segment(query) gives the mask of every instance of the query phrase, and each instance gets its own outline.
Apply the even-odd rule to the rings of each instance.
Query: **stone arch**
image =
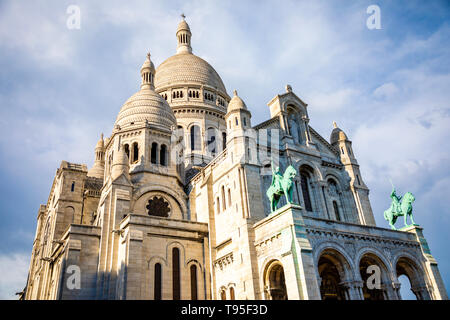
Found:
[[[313,170],[314,176],[317,181],[319,181],[323,180],[323,176],[322,172],[317,164],[308,160],[304,159],[300,159],[293,164],[294,168],[298,169],[303,166],[306,165],[312,168]]]
[[[315,265],[318,275],[319,285],[321,296],[323,300],[351,300],[351,295],[347,284],[353,281],[354,268],[351,264],[349,259],[345,257],[343,249],[336,249],[341,246],[334,244],[335,245],[325,244],[318,253],[315,258]]]
[[[428,289],[427,283],[425,279],[425,273],[419,262],[414,257],[409,254],[403,252],[396,256],[394,260],[393,265],[395,269],[395,275],[397,282],[400,275],[405,275],[408,279],[411,287],[411,291],[415,294],[417,300],[427,300],[431,298]],[[401,299],[401,295],[397,291],[399,299]]]
[[[263,276],[264,292],[266,300],[287,300],[288,298],[287,292],[283,265],[279,259],[273,259],[266,264],[264,269]]]
[[[64,209],[64,220],[63,218],[64,224],[64,228],[67,228],[70,224],[75,223],[75,210],[73,206],[66,206]]]
[[[220,297],[220,300],[227,300],[227,290],[226,286],[223,285],[219,288],[218,293],[218,297]]]
[[[190,260],[186,262],[186,267],[189,274],[189,282],[190,292],[190,298],[193,300],[198,300],[202,298],[203,297],[202,290],[201,290],[204,286],[203,280],[204,280],[202,276],[203,270],[202,265],[195,259],[190,259]],[[193,275],[194,270],[191,269],[195,266],[195,279],[193,279],[194,273]]]
[[[359,268],[358,276],[362,281],[362,295],[364,300],[386,300],[391,299],[393,292],[392,293],[393,273],[390,264],[382,252],[374,248],[363,248],[358,252],[356,261]],[[379,288],[369,288],[369,282],[373,284],[374,277],[370,282],[369,278],[377,272],[375,271],[370,272],[368,268],[373,265],[378,266],[380,271]]]
[[[202,138],[202,132],[201,127],[199,123],[192,123],[188,126],[189,138],[189,142],[190,150],[193,151],[201,151],[203,143]]]
[[[301,116],[306,115],[306,111],[304,105],[303,105],[297,101],[292,99],[288,99],[282,103],[282,107],[281,109],[286,111],[287,112],[289,108],[290,107],[297,111]]]
[[[163,299],[164,293],[167,289],[164,285],[165,279],[167,276],[167,270],[168,266],[167,264],[167,260],[162,257],[158,256],[153,256],[148,260],[147,265],[147,278],[145,287],[147,288],[146,291],[149,295],[150,299],[156,300],[155,293],[156,295],[159,290],[160,298]],[[157,264],[160,264],[161,268],[160,278],[161,282],[161,286],[159,288],[155,288],[155,273]]]
[[[171,189],[163,185],[157,185],[148,185],[140,187],[133,195],[134,204],[134,208],[136,208],[139,200],[147,193],[152,192],[159,192],[167,195],[171,197],[181,210],[181,219],[186,219],[187,215],[187,211],[186,200],[183,196]]]
[[[346,272],[345,279],[354,279],[355,277],[356,268],[352,258],[342,245],[336,242],[332,241],[327,241],[314,248],[314,262],[316,267],[317,267],[319,259],[322,254],[327,251],[334,251],[339,255],[342,260],[340,261],[347,266]]]
[[[317,178],[314,173],[314,168],[306,164],[302,164],[298,169],[298,176],[300,184],[296,183],[297,188],[300,188],[298,197],[303,200],[304,209],[309,212],[315,212],[319,211],[318,196],[315,187],[317,183]],[[302,196],[300,197],[300,192]]]
[[[186,267],[187,265],[185,252],[185,248],[182,243],[176,240],[174,240],[167,243],[166,250],[166,255],[168,263],[170,263],[171,259],[171,253],[172,249],[176,247],[180,249],[180,261],[184,262],[182,263],[183,267]]]

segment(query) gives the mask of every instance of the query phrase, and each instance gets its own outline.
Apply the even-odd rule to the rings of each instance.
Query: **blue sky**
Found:
[[[210,62],[222,77],[229,94],[236,88],[253,114],[252,123],[256,124],[269,118],[268,101],[290,84],[296,94],[309,104],[310,124],[328,140],[334,119],[353,142],[353,148],[360,164],[364,180],[371,190],[370,197],[378,226],[388,227],[381,214],[389,206],[390,178],[401,194],[410,191],[416,196],[415,219],[422,226],[445,283],[450,289],[450,253],[446,246],[449,239],[450,211],[446,201],[450,191],[450,3],[445,1],[153,1],[0,1],[0,155],[0,298],[14,298],[14,292],[21,290],[25,283],[39,205],[46,203],[55,171],[62,160],[93,165],[93,149],[101,133],[110,134],[117,114],[125,100],[139,89],[139,70],[149,49],[156,66],[176,52],[175,32],[181,12],[185,13],[193,34],[192,45],[194,53]],[[66,27],[67,7],[73,3],[81,8],[81,30],[70,30]],[[376,3],[381,9],[381,30],[370,30],[366,27],[367,7]]]

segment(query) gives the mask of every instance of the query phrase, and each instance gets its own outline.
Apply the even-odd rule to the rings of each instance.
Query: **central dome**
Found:
[[[192,54],[191,39],[192,35],[189,26],[182,15],[183,19],[179,24],[177,29],[176,36],[178,41],[176,54],[166,60],[156,69],[155,82],[156,91],[160,93],[168,88],[183,87],[187,85],[202,86],[208,87],[217,91],[224,97],[228,97],[225,86],[216,70],[207,62],[196,55]]]
[[[156,70],[155,83],[155,87],[157,91],[163,89],[167,86],[174,87],[172,86],[191,84],[205,85],[214,88],[224,94],[226,94],[226,89],[219,75],[209,63],[197,56],[191,53],[185,52],[187,53],[179,53],[165,60]]]

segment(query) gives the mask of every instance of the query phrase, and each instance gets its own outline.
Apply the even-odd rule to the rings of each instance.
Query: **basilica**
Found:
[[[308,106],[288,85],[268,102],[270,118],[259,124],[253,124],[251,111],[236,90],[229,94],[220,76],[210,64],[193,53],[191,44],[192,34],[184,16],[176,29],[177,52],[155,68],[149,53],[140,70],[141,87],[120,108],[110,136],[101,136],[94,150],[95,160],[93,166],[62,161],[56,172],[47,202],[40,205],[27,282],[22,299],[58,299],[231,300],[235,299],[278,300],[396,300],[401,299],[399,276],[406,275],[416,299],[448,299],[438,267],[420,227],[415,225],[396,230],[376,226],[366,185],[349,137],[335,122],[329,140],[323,137],[309,125]],[[292,202],[282,196],[274,209],[266,193],[273,181],[272,176],[276,166],[281,176],[292,165]]]

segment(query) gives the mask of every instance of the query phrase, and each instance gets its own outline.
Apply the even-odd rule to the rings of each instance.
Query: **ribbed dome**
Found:
[[[203,85],[207,85],[215,88],[223,94],[227,95],[225,87],[219,75],[209,63],[194,54],[188,53],[181,53],[173,56],[164,61],[156,70],[155,81],[155,86],[157,91],[166,86],[174,86],[190,84]]]
[[[331,134],[330,137],[330,143],[333,144],[341,140],[348,140],[347,136],[346,136],[345,132],[338,127],[337,126],[335,122],[333,122],[334,129],[333,129]]]
[[[245,102],[237,95],[237,91],[235,89],[233,98],[229,101],[227,112],[230,112],[234,110],[240,110],[242,109],[247,110],[247,108]]]
[[[148,121],[152,126],[170,130],[172,126],[176,125],[176,120],[172,110],[166,101],[158,94],[153,90],[149,88],[143,88],[129,98],[122,107],[117,117],[115,124],[122,127],[127,125]]]

